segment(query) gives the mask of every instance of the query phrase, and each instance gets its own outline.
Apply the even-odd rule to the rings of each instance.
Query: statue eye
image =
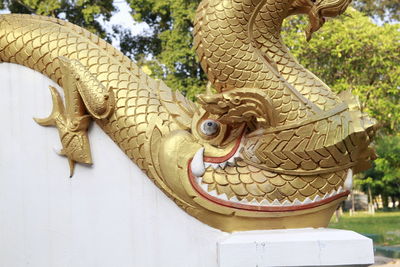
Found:
[[[202,122],[200,129],[201,129],[202,133],[208,136],[212,136],[217,134],[219,131],[220,127],[219,123],[213,120],[204,120],[206,121]]]

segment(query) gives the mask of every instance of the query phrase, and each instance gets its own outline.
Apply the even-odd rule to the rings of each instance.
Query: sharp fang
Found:
[[[343,190],[342,186],[340,186],[337,191],[337,194],[339,194],[343,192]]]
[[[216,197],[218,197],[218,195],[216,191],[217,190],[213,190],[207,193],[210,195]]]
[[[230,201],[235,202],[240,202],[238,198],[235,196],[231,198],[230,197]]]
[[[322,200],[320,196],[318,195],[314,198],[313,202],[317,202]]]
[[[273,206],[281,206],[281,202],[280,204],[279,200],[275,199],[271,204]]]
[[[263,206],[269,206],[270,204],[268,200],[265,199],[261,201],[260,205]]]
[[[205,162],[204,163],[205,169],[206,169],[212,165],[211,163]]]
[[[312,203],[312,201],[308,196],[303,202],[303,204],[307,204]]]
[[[245,204],[249,204],[249,201],[248,203],[247,198],[246,200],[245,198],[241,200],[240,203]]]
[[[197,183],[197,184],[201,185],[202,180],[201,177],[197,177],[195,178]]]
[[[321,198],[324,199],[328,198],[328,193],[327,193]]]
[[[213,164],[212,162],[211,167],[214,169],[218,169],[219,167],[219,165],[217,164]]]
[[[220,163],[219,165],[222,169],[226,169],[224,168],[227,166],[228,162],[222,162],[224,163]]]
[[[203,190],[203,191],[208,192],[208,185],[207,184],[203,184],[201,183],[200,185]]]
[[[327,196],[330,197],[334,197],[332,196],[336,195],[336,190],[334,190]]]
[[[194,175],[198,177],[202,177],[203,176],[205,172],[205,168],[203,158],[205,148],[200,148],[196,153],[193,158],[191,164],[191,170]]]
[[[224,193],[218,196],[221,200],[222,199],[228,201],[228,198],[226,194]]]
[[[349,169],[347,173],[347,176],[345,182],[344,181],[344,186],[345,190],[351,190],[353,185],[353,173],[352,169]]]
[[[302,205],[303,203],[299,200],[297,198],[293,201],[293,205],[298,206],[298,205]]]
[[[250,203],[251,205],[255,205],[258,206],[261,204],[255,199],[253,199]]]
[[[292,204],[289,200],[285,200],[282,204],[284,206],[292,206]]]

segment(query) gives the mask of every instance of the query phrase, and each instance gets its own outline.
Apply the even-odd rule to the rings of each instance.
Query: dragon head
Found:
[[[215,95],[203,95],[198,101],[204,106],[194,115],[191,131],[175,131],[163,140],[159,155],[162,177],[177,199],[181,199],[182,206],[186,211],[209,225],[227,231],[280,228],[325,227],[336,208],[348,195],[352,186],[353,174],[369,167],[369,162],[376,156],[369,145],[376,129],[375,122],[360,111],[356,98],[349,93],[342,94],[343,103],[336,108],[292,124],[277,126],[274,122],[274,114],[264,94],[254,89],[241,89]]]
[[[309,18],[309,24],[306,30],[306,37],[308,41],[311,39],[313,33],[320,29],[323,25],[327,17],[335,17],[342,14],[350,4],[351,0],[294,0],[289,10],[289,15],[298,14],[307,14]]]

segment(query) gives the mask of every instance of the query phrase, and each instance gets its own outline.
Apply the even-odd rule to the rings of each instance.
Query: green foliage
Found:
[[[382,136],[377,139],[376,144],[376,151],[379,159],[375,160],[373,168],[367,171],[362,175],[360,180],[357,181],[364,191],[367,191],[370,187],[373,196],[382,195],[384,204],[385,207],[388,203],[387,197],[389,196],[395,199],[400,199],[400,136]]]
[[[154,77],[165,81],[171,88],[179,90],[183,92],[189,97],[193,99],[195,95],[203,91],[206,83],[206,78],[197,61],[193,47],[192,49],[193,38],[192,33],[195,11],[200,1],[182,0],[128,0],[129,4],[134,11],[133,16],[136,21],[145,22],[150,26],[152,30],[140,36],[132,36],[128,31],[122,32],[121,45],[122,51],[137,60],[139,64],[144,64],[151,68]]]
[[[75,0],[77,1],[69,0],[2,0],[0,5],[6,6],[13,13],[37,14],[40,15],[51,16],[59,18],[66,19],[72,23],[79,25],[96,34],[102,37],[110,40],[107,36],[105,29],[103,27],[96,19],[102,16],[106,21],[110,19],[115,8],[113,5],[111,0],[104,1],[96,0]]]
[[[400,233],[399,226],[400,216],[400,212],[378,212],[373,215],[366,213],[357,213],[350,217],[349,214],[344,214],[340,219],[338,223],[331,222],[329,226],[331,228],[350,230],[365,234],[371,234],[378,235],[379,237],[376,243],[380,245],[396,245],[400,244]]]
[[[343,16],[329,21],[317,32],[308,44],[305,40],[303,32],[306,24],[305,18],[290,18],[285,25],[284,39],[291,51],[300,62],[330,86],[334,91],[339,92],[350,89],[355,94],[359,96],[362,104],[363,111],[367,112],[384,126],[385,133],[393,133],[399,131],[400,125],[400,24],[385,24],[381,26],[374,24],[370,18],[353,9],[349,9]]]
[[[378,139],[376,148],[379,158],[375,161],[377,170],[383,173],[382,181],[387,182],[391,182],[396,183],[399,191],[400,189],[400,136],[386,136]]]
[[[379,18],[380,20],[388,22],[391,21],[400,21],[400,1],[396,0],[359,0],[354,2],[354,6],[363,13],[373,17]]]

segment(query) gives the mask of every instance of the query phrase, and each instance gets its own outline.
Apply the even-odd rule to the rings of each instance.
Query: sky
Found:
[[[146,23],[141,23],[135,22],[130,14],[132,10],[129,6],[126,1],[122,0],[114,0],[113,5],[119,10],[111,17],[110,21],[106,22],[101,18],[98,19],[99,22],[103,24],[107,31],[108,32],[112,32],[112,25],[120,25],[127,29],[131,30],[134,35],[140,34],[142,32],[150,29]],[[115,39],[112,43],[115,47],[119,48],[119,40]],[[0,14],[5,14],[10,13],[8,9],[0,10]]]
[[[126,29],[131,30],[132,34],[135,35],[139,34],[144,31],[149,30],[148,24],[144,23],[139,23],[133,20],[132,16],[129,13],[133,10],[129,6],[126,1],[122,0],[114,0],[113,4],[117,8],[117,12],[111,17],[110,21],[106,22],[100,18],[99,20],[104,26],[107,32],[112,33],[112,25],[119,25]],[[119,42],[118,38],[114,38],[112,41],[113,46],[119,49]]]
[[[120,0],[116,0],[115,2],[114,0],[114,5],[119,11],[115,14],[112,17],[109,23],[112,25],[121,25],[125,28],[127,28],[131,30],[134,35],[141,33],[144,30],[148,29],[148,27],[146,23],[138,23],[134,21],[130,14],[131,10],[132,10],[126,2],[127,1]]]

